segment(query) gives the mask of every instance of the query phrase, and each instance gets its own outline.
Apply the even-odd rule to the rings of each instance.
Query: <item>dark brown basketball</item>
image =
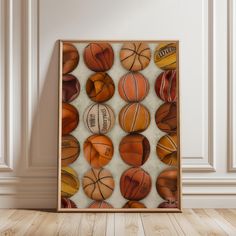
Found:
[[[79,62],[79,55],[78,51],[75,46],[70,43],[63,43],[63,74],[66,74],[72,72],[77,66]]]
[[[105,201],[95,201],[91,203],[88,207],[89,208],[108,208],[106,209],[110,208],[113,208],[113,206],[107,202]]]
[[[158,206],[158,208],[179,208],[178,203],[174,201],[174,202],[165,201],[165,202],[160,203]]]
[[[61,200],[61,208],[77,208],[76,204],[71,199],[62,197]]]
[[[64,103],[62,105],[62,135],[66,135],[73,131],[77,126],[79,122],[79,114],[76,108],[70,104]]]
[[[146,208],[146,207],[143,203],[136,201],[130,201],[126,202],[126,204],[121,208]]]
[[[112,48],[110,44],[108,43],[91,43],[87,45],[84,51],[84,61],[88,68],[96,72],[103,72],[108,70],[112,67],[114,60],[114,53]]]
[[[148,139],[144,136],[140,134],[129,134],[122,139],[119,146],[119,151],[120,155],[124,162],[128,164],[133,166],[138,167],[144,164],[147,160],[149,156],[150,152],[150,145]]]
[[[129,200],[140,200],[146,197],[149,193],[151,189],[151,178],[149,174],[141,168],[132,167],[124,172],[121,177],[120,182],[120,190],[123,197]]]
[[[86,90],[87,94],[92,101],[97,102],[104,102],[110,99],[113,95],[115,91],[115,87],[114,83],[112,79],[107,73],[102,72],[98,72],[89,77],[89,78],[87,81],[86,86]]]

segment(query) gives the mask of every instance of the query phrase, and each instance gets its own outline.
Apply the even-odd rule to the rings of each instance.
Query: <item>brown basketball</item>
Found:
[[[105,201],[95,201],[91,203],[88,207],[89,208],[113,208],[113,206],[107,202]]]
[[[147,79],[140,73],[136,72],[130,72],[121,77],[120,81],[119,79],[118,89],[119,93],[121,97],[121,98],[128,102],[138,102],[143,100],[147,95],[149,91],[149,83]]]
[[[160,139],[157,144],[156,149],[157,156],[158,156],[161,161],[168,165],[175,166],[177,166],[178,162],[177,157],[177,150],[178,152],[177,143],[178,139],[176,133],[171,133],[160,138]]]
[[[98,169],[94,169],[92,168],[85,173],[83,179],[83,188],[86,195],[90,198],[94,200],[104,200],[110,197],[113,192],[115,184],[113,177],[109,170],[102,168]]]
[[[70,43],[63,43],[63,74],[66,74],[72,72],[77,66],[79,62],[79,55],[78,51],[75,46],[74,46]]]
[[[158,206],[158,208],[179,208],[178,203],[176,201],[172,202],[167,201],[160,203]]]
[[[141,168],[132,167],[124,172],[121,177],[120,180],[120,190],[123,197],[129,200],[140,200],[146,197],[149,193],[151,189],[151,178],[149,174]]]
[[[150,145],[148,139],[144,136],[140,134],[129,134],[122,139],[119,146],[119,151],[120,155],[124,162],[128,164],[133,166],[138,167],[144,164],[148,158],[150,153]]]
[[[67,198],[61,198],[61,208],[77,208],[76,204],[71,199]]]
[[[175,133],[177,128],[177,110],[176,103],[165,103],[161,105],[156,112],[155,116],[155,120],[158,127],[161,131],[168,133]]]
[[[146,208],[146,207],[143,203],[136,201],[130,201],[126,202],[126,204],[121,208]]]
[[[122,108],[119,114],[119,122],[121,127],[124,131],[129,133],[134,132],[142,132],[145,130],[146,130],[150,123],[150,114],[147,108],[143,105],[139,103],[130,103],[132,104],[128,104]]]
[[[178,173],[176,168],[168,168],[161,172],[157,179],[156,184],[157,191],[162,198],[169,202],[176,202],[178,199],[178,192],[177,181],[177,177]]]
[[[114,83],[112,79],[107,73],[102,72],[98,72],[89,77],[89,78],[87,81],[86,86],[86,90],[87,94],[92,101],[97,102],[104,102],[110,99],[113,95],[115,91],[115,87]]]
[[[92,135],[86,139],[83,149],[84,149],[84,155],[90,165],[94,168],[99,168],[104,166],[108,164],[112,158],[114,151],[113,145],[111,139],[104,135]]]
[[[115,116],[113,111],[111,107],[109,105],[105,104],[93,104],[89,106],[88,106],[84,113],[83,119],[84,117],[84,122],[86,126],[89,130],[90,132],[100,134],[104,134],[108,132],[113,128],[115,120]]]
[[[80,84],[77,78],[74,76],[70,74],[66,74],[68,75],[63,75],[62,94],[62,101],[65,102],[70,102],[77,98],[80,92]]]
[[[70,135],[66,135],[62,137],[61,148],[61,164],[62,166],[66,166],[74,162],[78,157],[80,153],[80,146],[78,141],[74,136]]]
[[[84,51],[84,61],[88,68],[96,72],[103,72],[108,70],[112,67],[114,60],[114,53],[112,48],[110,44],[108,43],[91,43],[87,45]]]
[[[124,68],[130,71],[138,71],[142,70],[148,66],[151,58],[151,51],[148,45],[148,44],[140,42],[130,43],[132,42],[126,42],[122,47],[120,53],[120,60]]]
[[[62,103],[62,135],[66,135],[73,131],[77,126],[79,122],[79,114],[76,108],[70,104],[64,103]]]

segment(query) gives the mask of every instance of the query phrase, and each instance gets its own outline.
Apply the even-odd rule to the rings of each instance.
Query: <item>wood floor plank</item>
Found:
[[[107,219],[107,214],[105,213],[96,213],[94,226],[93,231],[93,236],[104,236],[106,235]]]
[[[107,214],[107,223],[106,236],[115,236],[115,213],[111,213]]]
[[[170,220],[172,225],[173,225],[174,229],[175,229],[176,235],[182,235],[180,236],[185,235],[182,229],[174,216],[174,214],[170,213],[167,214]]]
[[[13,209],[1,209],[0,212],[0,230],[2,229],[4,225],[8,222],[9,219],[8,218],[17,211]]]
[[[125,216],[124,218],[125,214],[123,213],[115,213],[115,236],[125,235]]]
[[[143,225],[141,220],[140,215],[139,213],[129,213],[124,215],[125,219],[125,235],[130,236],[142,236],[146,235],[144,233]]]
[[[89,236],[93,235],[94,227],[95,223],[95,219],[96,215],[95,213],[83,213],[81,221],[79,235],[84,236]]]
[[[216,209],[216,210],[219,214],[223,216],[223,218],[229,222],[235,229],[235,233],[236,231],[236,214],[228,209]]]

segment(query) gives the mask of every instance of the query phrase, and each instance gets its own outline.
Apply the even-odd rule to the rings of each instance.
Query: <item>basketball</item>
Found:
[[[77,208],[76,204],[74,203],[75,202],[67,198],[61,198],[61,208]]]
[[[112,67],[114,60],[114,53],[112,48],[110,44],[108,43],[89,43],[84,50],[84,61],[87,67],[93,71],[98,72],[103,72],[108,70]]]
[[[177,166],[178,162],[177,157],[177,149],[178,151],[177,145],[178,139],[176,133],[170,133],[172,134],[168,134],[160,138],[160,139],[157,144],[156,149],[156,151],[157,155],[162,162],[168,165],[175,166]]]
[[[65,103],[63,103],[62,106],[62,135],[66,135],[73,131],[78,125],[79,121],[79,114],[77,110],[73,105]]]
[[[158,205],[158,208],[178,208],[179,207],[177,202],[175,201],[173,202],[165,201],[161,203]]]
[[[122,138],[122,139],[119,145],[119,152],[122,159],[126,164],[133,166],[138,167],[144,164],[147,160],[149,156],[150,152],[150,145],[148,139],[144,136],[140,134],[130,134]]]
[[[83,189],[86,195],[90,198],[94,200],[104,200],[110,197],[113,192],[115,184],[113,177],[110,171],[106,169],[102,168],[98,169],[94,169],[92,168],[85,173],[83,179]]]
[[[178,199],[177,177],[177,172],[178,172],[176,168],[168,168],[161,172],[157,179],[156,184],[157,191],[160,196],[164,199],[169,202],[176,202]]]
[[[160,43],[156,48],[154,54],[154,61],[156,65],[160,68],[164,70],[175,69],[176,69],[176,43]]]
[[[88,137],[84,144],[83,151],[84,149],[84,155],[89,164],[94,168],[99,168],[104,166],[108,164],[112,158],[114,151],[113,143],[112,143],[111,139],[104,135],[93,135],[89,137]]]
[[[65,135],[67,136],[62,136],[61,149],[61,164],[62,166],[66,166],[74,162],[78,157],[80,153],[80,146],[78,141],[74,136],[70,135]]]
[[[150,123],[150,114],[147,108],[143,105],[139,103],[132,103],[124,106],[121,110],[119,114],[119,123],[121,127],[124,131],[129,133],[134,132],[142,132],[147,129]]]
[[[169,71],[162,72],[157,78],[155,84],[155,90],[158,97],[162,100],[166,102],[176,102],[177,98],[176,79],[176,71],[174,70],[167,70]]]
[[[124,206],[121,208],[146,208],[146,207],[143,203],[136,201],[130,201],[126,202]]]
[[[79,55],[78,51],[75,46],[74,46],[70,43],[63,43],[63,74],[66,74],[72,72],[77,66],[79,62]]]
[[[132,42],[126,42],[122,47],[120,51],[120,59],[122,66],[126,69],[130,71],[139,71],[144,69],[149,65],[151,57],[151,51],[148,45],[148,44],[140,42],[130,43]]]
[[[61,170],[61,196],[64,197],[68,198],[74,195],[79,189],[80,185],[77,173],[76,174],[75,170],[70,167],[62,167]]]
[[[132,167],[124,172],[121,177],[120,180],[120,190],[123,197],[129,200],[135,200],[137,201],[142,199],[146,197],[149,193],[151,189],[151,178],[149,174],[141,168]]]
[[[111,107],[109,105],[105,104],[99,104],[95,103],[97,104],[93,104],[87,107],[87,109],[85,110],[83,118],[84,118],[84,123],[90,132],[97,134],[104,134],[108,132],[113,128],[115,120],[115,116],[113,111]]]
[[[107,202],[105,201],[95,201],[91,203],[88,207],[89,208],[113,208],[113,206]]]
[[[108,100],[113,96],[115,91],[115,87],[114,83],[112,79],[107,73],[101,72],[97,72],[89,77],[86,84],[86,90],[87,94],[92,101],[97,102],[104,102]]]
[[[68,75],[63,75],[62,90],[62,101],[65,102],[71,102],[76,98],[77,98],[80,92],[80,84],[77,78],[74,76],[70,74],[66,74]]]
[[[137,102],[141,101],[148,95],[149,89],[149,83],[148,81],[141,73],[137,72],[130,72],[121,77],[120,81],[119,79],[118,89],[120,96],[122,99],[128,102]]]
[[[165,103],[161,105],[156,112],[155,116],[155,120],[158,128],[162,131],[167,133],[171,133],[176,132],[177,126],[177,110],[176,103]]]

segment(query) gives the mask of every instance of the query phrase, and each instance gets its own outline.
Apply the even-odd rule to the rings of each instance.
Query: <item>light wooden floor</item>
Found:
[[[28,210],[0,210],[0,235],[28,235],[32,236],[69,235],[82,235],[80,236],[93,235],[101,236],[105,235],[109,236],[118,235],[116,236],[143,235],[149,236],[156,235],[188,235],[192,236],[199,235],[236,235],[236,209],[184,209],[182,213],[140,213],[142,214],[136,213],[108,213],[110,214],[100,213],[95,214],[93,213],[86,214],[74,213],[57,213]]]

